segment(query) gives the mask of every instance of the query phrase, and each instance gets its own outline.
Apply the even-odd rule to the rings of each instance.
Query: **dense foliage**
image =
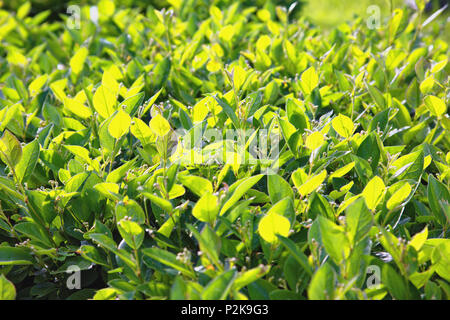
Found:
[[[91,299],[450,299],[450,194],[450,142],[448,45],[441,37],[443,25],[424,13],[424,1],[417,1],[418,9],[396,9],[374,29],[364,16],[325,33],[305,20],[289,16],[293,7],[269,5],[257,8],[236,2],[221,9],[211,4],[202,20],[188,0],[171,1],[171,9],[133,9],[102,0],[96,10],[83,5],[78,28],[73,16],[64,16],[64,21],[48,22],[49,11],[30,16],[28,2],[15,12],[0,11],[0,294],[0,298]],[[275,157],[254,160],[250,144],[256,138],[277,149]],[[225,129],[246,130],[252,135],[219,142],[208,136],[211,128],[225,137]],[[187,155],[205,155],[205,161],[179,161],[187,149]],[[230,155],[233,161],[219,162],[221,154]],[[174,136],[182,128],[186,134]]]

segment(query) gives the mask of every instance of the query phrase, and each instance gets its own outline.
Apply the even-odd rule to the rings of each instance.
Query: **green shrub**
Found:
[[[448,43],[442,40],[441,27],[422,13],[400,8],[376,30],[362,17],[324,33],[303,18],[296,19],[286,7],[268,6],[262,9],[235,2],[221,9],[212,5],[201,14],[186,1],[173,1],[170,10],[139,9],[101,0],[97,22],[89,6],[82,6],[79,28],[75,16],[62,16],[63,21],[48,21],[48,11],[29,16],[30,7],[25,4],[14,13],[0,10],[0,281],[3,288],[0,299],[306,299],[448,299],[450,295],[449,242],[450,120],[447,111],[449,95]],[[227,131],[237,133],[233,139],[226,135]]]

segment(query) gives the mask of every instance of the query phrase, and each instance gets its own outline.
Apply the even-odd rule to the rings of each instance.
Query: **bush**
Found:
[[[220,9],[212,4],[202,13],[188,1],[173,1],[172,7],[159,10],[115,5],[111,0],[101,0],[96,14],[88,5],[81,8],[81,17],[61,15],[62,21],[48,21],[48,11],[29,16],[30,5],[25,4],[16,12],[0,11],[0,132],[0,286],[0,299],[430,299],[450,299],[449,238],[450,120],[447,111],[449,92],[448,44],[442,38],[440,25],[424,18],[424,13],[401,7],[375,30],[361,18],[325,33],[301,17],[297,19],[284,6],[248,7],[236,1]]]

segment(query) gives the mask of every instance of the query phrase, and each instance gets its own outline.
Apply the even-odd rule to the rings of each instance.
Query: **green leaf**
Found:
[[[316,71],[314,67],[310,67],[306,71],[305,70],[301,76],[301,86],[305,95],[309,95],[318,85],[319,83],[319,79]]]
[[[88,49],[85,47],[81,47],[74,55],[70,60],[69,64],[73,73],[77,75],[80,74],[83,69],[84,64],[86,59],[88,55]]]
[[[20,143],[18,139],[8,130],[6,130],[0,139],[0,158],[2,161],[13,169],[15,168],[21,159],[22,155],[22,148]]]
[[[428,186],[427,191],[429,204],[433,214],[442,226],[448,225],[450,218],[446,214],[445,208],[448,208],[450,200],[450,193],[448,188],[434,177],[431,173],[428,178]]]
[[[366,82],[365,84],[368,90],[370,95],[375,102],[379,109],[380,110],[382,110],[386,109],[386,102],[384,98],[382,93],[375,87],[370,85]]]
[[[385,185],[383,181],[380,177],[376,176],[370,180],[364,189],[362,193],[363,196],[366,202],[367,206],[371,211],[375,210],[376,207],[382,199],[383,196],[385,191]]]
[[[32,222],[21,222],[23,223],[19,223],[14,226],[14,230],[20,234],[22,234],[29,238],[33,240],[38,241],[44,245],[46,247],[51,248],[53,245],[48,235],[43,228],[39,227],[39,225]]]
[[[29,251],[23,248],[9,247],[2,246],[1,248],[0,246],[0,265],[28,265],[33,264],[34,260]]]
[[[345,138],[349,138],[352,134],[354,129],[354,124],[352,120],[348,117],[342,114],[340,114],[332,120],[332,126],[335,131],[341,136]]]
[[[278,118],[279,126],[280,124],[282,134],[289,148],[294,156],[298,157],[299,153],[298,150],[300,147],[302,143],[301,134],[293,125],[286,120],[282,118]]]
[[[237,203],[239,199],[261,179],[263,175],[261,174],[259,175],[253,176],[245,179],[241,181],[237,182],[238,184],[230,196],[223,205],[220,211],[220,215],[222,215],[235,204]]]
[[[318,188],[323,182],[326,178],[327,174],[327,170],[323,170],[318,174],[313,176],[306,180],[303,184],[298,187],[298,191],[302,196],[306,196]]]
[[[89,155],[89,150],[83,147],[75,145],[64,145],[64,148],[68,150],[70,152],[75,156],[87,163],[89,164],[91,163],[91,159]]]
[[[116,139],[119,139],[128,132],[131,124],[131,119],[129,115],[123,111],[124,110],[119,109],[110,122],[108,128],[110,135]]]
[[[318,131],[316,131],[312,133],[306,138],[305,145],[308,149],[313,150],[317,149],[318,148],[324,144],[325,139],[324,135],[320,132]]]
[[[183,185],[189,189],[195,194],[200,197],[207,193],[213,193],[213,188],[212,183],[208,180],[204,178],[196,176],[190,175],[178,175],[178,179]]]
[[[144,239],[144,231],[138,223],[129,220],[123,219],[117,223],[119,232],[127,244],[132,248],[136,250],[141,246]]]
[[[151,129],[154,133],[155,134],[160,137],[164,137],[170,130],[170,125],[168,121],[160,114],[158,113],[156,116],[151,119],[149,124]]]
[[[294,194],[292,189],[288,182],[283,179],[282,177],[277,174],[270,174],[272,175],[268,175],[268,189],[270,198],[272,203],[274,204],[286,197],[290,197],[292,199],[294,198]]]
[[[241,273],[237,275],[233,285],[233,290],[237,290],[238,291],[261,278],[265,275],[270,271],[270,268],[262,265],[259,266],[251,269]]]
[[[297,100],[292,98],[288,98],[286,102],[286,111],[289,122],[295,126],[295,128],[300,132],[298,133],[303,133],[305,129],[309,129],[310,127],[309,120],[305,113],[304,107],[302,106],[301,102]]]
[[[236,278],[236,272],[235,268],[230,270],[226,271],[221,274],[210,281],[203,291],[201,295],[201,300],[225,300],[229,293]]]
[[[277,236],[278,238],[282,244],[289,252],[291,256],[295,258],[295,259],[303,268],[309,275],[313,275],[313,270],[308,261],[308,259],[306,255],[298,249],[297,245],[291,240],[285,237],[278,235]]]
[[[192,214],[200,221],[207,222],[213,225],[216,218],[219,210],[218,201],[218,197],[213,195],[209,192],[205,192],[201,197],[196,204],[192,210]]]
[[[447,281],[450,281],[450,272],[448,267],[450,263],[450,243],[449,239],[444,239],[446,240],[437,246],[436,246],[432,253],[431,259],[433,264],[436,268],[436,273],[440,276]]]
[[[408,292],[409,290],[404,278],[401,277],[394,269],[394,268],[387,264],[384,264],[382,271],[382,281],[386,286],[388,288],[389,292],[395,299],[400,300],[407,300],[410,298]]]
[[[140,141],[143,146],[145,146],[155,141],[154,137],[155,138],[153,133],[149,126],[146,125],[141,119],[137,118],[133,118],[133,121],[130,129],[132,134]]]
[[[363,239],[367,234],[372,226],[372,216],[365,204],[364,199],[360,198],[355,201],[348,206],[345,211],[346,213],[346,222],[347,232],[348,238],[351,243],[355,244]]]
[[[98,5],[98,9],[101,15],[106,16],[104,17],[109,17],[113,15],[115,11],[115,6],[114,1],[110,0],[101,0]]]
[[[329,263],[325,263],[319,268],[313,276],[308,288],[308,298],[311,300],[332,300],[334,296],[336,277],[335,272]]]
[[[286,237],[289,235],[290,227],[290,223],[288,219],[281,215],[276,213],[270,213],[263,217],[260,221],[258,227],[258,232],[262,238],[266,241],[270,243],[274,243],[278,241],[277,235],[280,235]]]
[[[142,250],[143,253],[153,259],[181,272],[184,275],[191,278],[195,278],[195,274],[193,270],[177,259],[176,255],[172,253],[162,249],[156,248],[147,248]]]
[[[20,160],[15,169],[17,178],[19,183],[26,182],[33,172],[35,168],[40,152],[40,146],[38,140],[34,140],[28,144],[23,148],[22,156]]]
[[[344,261],[348,258],[350,251],[350,246],[343,227],[336,224],[324,217],[318,215],[317,219],[322,239],[323,245],[326,251],[338,266],[343,261]]]
[[[412,190],[411,186],[406,182],[399,189],[394,192],[387,202],[386,206],[389,210],[393,210],[394,209],[402,203],[410,194]]]
[[[414,235],[409,243],[409,245],[413,247],[417,252],[419,252],[424,244],[428,237],[428,226],[426,226],[421,232],[417,233]]]
[[[431,95],[425,97],[424,101],[426,106],[433,115],[437,117],[440,117],[446,113],[447,108],[443,100],[435,96]]]
[[[116,99],[115,95],[107,88],[105,86],[101,85],[96,91],[93,97],[93,105],[98,114],[105,119],[109,118],[115,111]]]
[[[0,300],[15,300],[16,296],[16,291],[15,287],[12,282],[10,282],[2,273],[0,276]]]
[[[38,223],[41,227],[45,228],[46,225],[50,225],[53,221],[57,214],[55,207],[55,202],[48,192],[37,190],[26,190],[26,195],[28,202],[28,206],[30,210],[28,210],[30,215],[36,223]]]

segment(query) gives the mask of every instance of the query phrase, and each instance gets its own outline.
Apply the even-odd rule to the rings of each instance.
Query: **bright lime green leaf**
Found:
[[[308,180],[308,175],[302,168],[298,168],[297,170],[293,172],[291,177],[293,182],[294,182],[295,187],[298,189]]]
[[[98,9],[100,14],[106,16],[104,17],[109,17],[113,15],[115,11],[115,6],[114,1],[110,0],[101,0],[98,5]]]
[[[319,79],[316,71],[314,67],[311,67],[302,73],[301,78],[301,84],[303,91],[305,95],[311,94],[312,91],[317,87],[319,83]]]
[[[85,47],[81,47],[74,55],[70,60],[70,66],[73,73],[77,75],[80,74],[83,69],[84,64],[89,52],[87,48]]]
[[[338,178],[343,176],[348,173],[348,172],[354,168],[355,164],[355,162],[353,161],[343,167],[340,168],[334,172],[329,176],[329,181],[331,181],[331,179],[335,177]]]
[[[380,177],[376,176],[370,180],[364,189],[362,193],[363,196],[366,202],[368,208],[373,211],[381,200],[384,194],[385,190],[385,185],[383,181]]]
[[[270,213],[262,218],[258,226],[258,231],[261,237],[266,241],[270,243],[274,243],[278,241],[278,239],[276,235],[280,235],[286,237],[289,235],[290,228],[290,224],[288,219],[283,216],[276,213]]]
[[[151,119],[149,124],[151,129],[157,136],[162,137],[169,133],[170,129],[170,125],[168,121],[160,114],[158,113],[156,116]]]
[[[114,94],[108,89],[102,85],[101,85],[95,93],[93,97],[93,101],[94,107],[98,114],[105,119],[109,118],[115,110],[116,98]]]
[[[120,109],[114,116],[110,123],[108,127],[108,130],[112,137],[119,139],[128,132],[131,124],[131,117],[126,113],[122,110]]]
[[[65,145],[64,147],[74,155],[77,157],[78,157],[87,163],[91,163],[91,159],[89,156],[89,150],[83,147],[75,145]]]
[[[39,93],[44,85],[45,85],[48,79],[48,77],[47,73],[36,78],[29,84],[28,88],[30,96],[33,97]]]
[[[430,76],[423,81],[422,81],[419,87],[422,94],[428,94],[432,89],[435,83],[434,77],[432,76]]]
[[[66,78],[64,78],[53,82],[50,84],[50,88],[53,92],[56,97],[63,103],[66,98],[67,97],[64,91],[67,85],[68,79]]]
[[[404,201],[410,194],[412,190],[411,186],[407,183],[405,181],[405,184],[396,191],[392,195],[387,202],[387,205],[386,205],[389,210],[393,210],[394,209]]]
[[[421,232],[417,233],[414,235],[409,243],[410,246],[414,247],[414,249],[418,252],[419,252],[424,244],[428,237],[428,226],[426,226]]]
[[[327,171],[323,170],[318,174],[311,177],[302,184],[298,189],[298,191],[303,197],[306,196],[318,188],[322,183],[325,179],[327,175]]]
[[[13,168],[18,164],[22,156],[22,148],[20,143],[18,139],[7,129],[3,134],[3,135],[0,139],[0,158],[4,163]]]
[[[447,108],[443,100],[435,96],[429,95],[430,96],[425,97],[424,101],[426,106],[434,116],[441,117],[446,112]]]
[[[430,71],[432,72],[430,73],[436,73],[440,71],[446,66],[448,62],[448,58],[446,58],[441,61],[436,63],[432,68]]]
[[[200,197],[207,193],[213,193],[213,188],[212,183],[208,180],[202,177],[195,176],[189,175],[179,175],[178,178],[181,183],[195,194]]]
[[[347,138],[351,136],[353,132],[354,128],[354,124],[352,120],[348,117],[342,114],[340,114],[332,120],[332,126],[335,131],[340,135],[345,138]]]
[[[235,29],[233,25],[227,25],[220,30],[219,34],[219,38],[226,42],[230,42],[233,37],[235,33]]]
[[[154,135],[152,131],[149,126],[146,125],[145,122],[138,118],[133,118],[133,120],[130,128],[131,132],[136,138],[140,140],[143,146],[147,145],[154,141]]]
[[[306,139],[305,145],[308,149],[313,150],[314,150],[320,147],[324,143],[325,139],[324,135],[320,132],[316,131],[309,135]]]
[[[79,117],[83,119],[86,119],[92,116],[92,112],[90,108],[87,107],[77,100],[75,99],[70,98],[66,98],[64,101],[64,107],[68,109],[70,112]]]
[[[209,192],[206,192],[198,201],[192,210],[192,213],[198,220],[212,224],[213,225],[219,211],[218,200],[217,196],[215,196]]]

